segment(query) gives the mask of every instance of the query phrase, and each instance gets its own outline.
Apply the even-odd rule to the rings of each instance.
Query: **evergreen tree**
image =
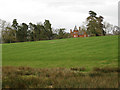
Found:
[[[12,26],[16,31],[18,28],[18,26],[17,19],[14,19],[13,22]]]
[[[22,32],[24,40],[25,41],[27,41],[27,37],[28,25],[26,23],[22,23]]]
[[[28,37],[29,41],[34,41],[33,33],[34,29],[33,25],[34,24],[30,23],[29,24]]]
[[[40,40],[46,40],[47,38],[46,32],[44,26],[45,25],[39,25],[40,33]]]
[[[50,40],[53,38],[53,34],[50,22],[48,21],[50,20],[45,20],[44,25],[44,26],[46,33],[47,38]]]
[[[88,24],[87,25],[87,33],[88,31],[89,35],[94,36],[98,36],[105,35],[105,31],[103,29],[104,27],[102,23],[104,18],[101,16],[97,17],[96,15],[98,15],[93,11],[89,11],[89,15],[91,16],[87,17]]]
[[[23,25],[18,26],[17,37],[17,41],[22,42],[27,41],[27,35],[28,25],[24,23],[21,24]]]
[[[61,28],[59,29],[58,38],[60,39],[64,38],[65,34],[64,29],[65,31],[65,28]]]

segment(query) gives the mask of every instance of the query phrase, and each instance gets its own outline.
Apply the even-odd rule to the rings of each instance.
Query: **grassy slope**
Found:
[[[93,68],[94,67],[100,67],[109,66],[113,67],[117,66],[118,56],[118,36],[105,36],[101,37],[97,37],[79,38],[73,38],[57,40],[43,41],[31,42],[19,43],[7,44],[3,44],[3,54],[2,52],[3,60],[3,66],[24,66],[39,67],[43,68],[52,67],[85,67],[89,69]]]

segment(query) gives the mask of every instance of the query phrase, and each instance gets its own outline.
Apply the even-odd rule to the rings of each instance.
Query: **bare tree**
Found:
[[[5,20],[0,19],[0,43],[1,43],[5,42],[3,41],[4,37],[3,37],[6,31],[7,33],[8,31],[8,27],[11,27],[10,23],[5,21]]]
[[[5,30],[6,21],[0,19],[0,43],[2,43],[2,31]]]
[[[116,35],[120,35],[120,27],[116,26],[114,26],[113,34]]]
[[[104,22],[104,27],[106,34],[106,35],[113,34],[114,26],[111,24],[107,22]]]

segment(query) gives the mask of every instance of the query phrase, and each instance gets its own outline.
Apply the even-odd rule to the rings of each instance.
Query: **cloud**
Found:
[[[20,23],[24,22],[28,23],[31,22],[35,23],[40,22],[42,21],[43,23],[45,19],[49,19],[51,22],[53,27],[56,28],[65,27],[68,31],[70,28],[74,28],[75,25],[79,26],[85,21],[86,17],[88,17],[89,16],[88,11],[91,10],[95,11],[98,15],[102,15],[105,19],[105,21],[107,21],[115,25],[117,25],[118,19],[118,0],[81,0],[1,0],[0,11],[0,19],[4,19],[4,20],[12,22],[12,21],[14,18],[18,19],[19,24]]]

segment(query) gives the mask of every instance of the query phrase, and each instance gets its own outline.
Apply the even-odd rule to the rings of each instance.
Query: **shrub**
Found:
[[[71,70],[76,71],[84,71],[87,70],[83,67],[79,68],[77,66],[76,68],[74,67],[72,68],[71,69]]]
[[[70,69],[64,68],[54,68],[46,69],[44,68],[40,69],[21,67],[3,67],[3,71],[2,76],[3,74],[2,81],[2,87],[5,88],[117,88],[118,86],[118,74],[116,72],[108,73],[102,73],[97,71],[87,72],[79,72],[79,68],[77,68],[78,72],[74,72]],[[101,72],[101,69],[100,70]]]
[[[107,67],[101,68],[95,67],[93,70],[93,71],[106,73],[116,72],[120,72],[120,69],[118,68],[113,68]]]

